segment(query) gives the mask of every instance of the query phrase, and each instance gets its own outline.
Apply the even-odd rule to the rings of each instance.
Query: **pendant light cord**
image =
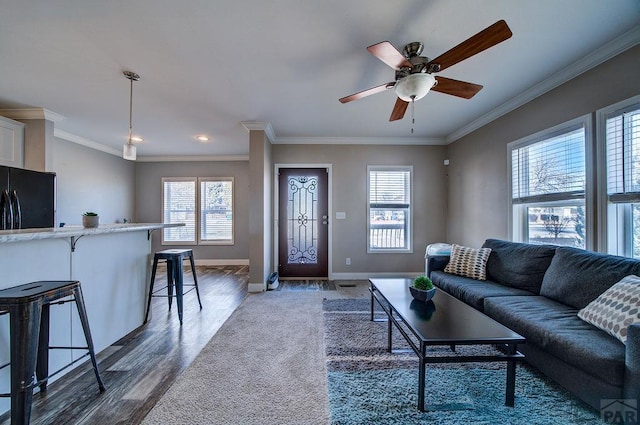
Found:
[[[129,125],[129,131],[128,144],[132,144],[132,113],[133,93],[133,75],[130,79],[130,104]]]
[[[130,80],[130,96],[129,131],[129,135],[127,144],[132,145],[133,143],[132,139],[133,135],[132,128],[132,122],[133,100],[133,85],[134,81],[138,81],[141,77],[139,75],[131,71],[122,71],[125,77]]]

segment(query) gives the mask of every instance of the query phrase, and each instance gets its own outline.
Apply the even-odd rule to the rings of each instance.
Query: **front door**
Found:
[[[279,232],[279,256],[278,272],[281,277],[300,277],[319,278],[328,276],[328,175],[326,169],[306,169],[280,168],[279,173],[279,220],[278,224]]]

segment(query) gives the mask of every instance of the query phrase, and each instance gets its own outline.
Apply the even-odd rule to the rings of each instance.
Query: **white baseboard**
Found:
[[[367,280],[371,278],[414,278],[421,275],[424,275],[424,271],[420,271],[416,272],[399,272],[369,273],[365,272],[353,273],[332,273],[329,278],[332,280]]]
[[[249,283],[248,286],[248,292],[252,293],[263,292],[266,290],[266,284],[264,283]]]

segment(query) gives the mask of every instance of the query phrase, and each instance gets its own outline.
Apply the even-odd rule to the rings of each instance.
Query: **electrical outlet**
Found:
[[[350,266],[351,264],[351,258],[347,257],[346,260],[346,265]]]

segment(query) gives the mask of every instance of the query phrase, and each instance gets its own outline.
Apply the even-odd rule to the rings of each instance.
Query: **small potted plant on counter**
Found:
[[[99,224],[99,216],[97,213],[93,212],[85,212],[82,216],[82,221],[83,227],[88,228],[97,228]]]
[[[409,288],[412,295],[414,299],[425,302],[430,300],[435,295],[436,289],[431,280],[426,276],[420,276],[415,278],[412,284]]]

